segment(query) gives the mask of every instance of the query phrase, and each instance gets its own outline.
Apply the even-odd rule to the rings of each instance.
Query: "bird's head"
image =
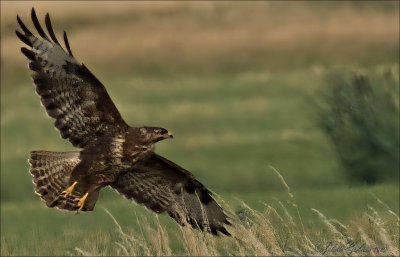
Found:
[[[155,143],[162,140],[170,138],[173,138],[172,134],[165,129],[164,128],[156,127],[146,127],[146,126],[140,128],[140,132],[141,136],[144,140],[148,142]]]

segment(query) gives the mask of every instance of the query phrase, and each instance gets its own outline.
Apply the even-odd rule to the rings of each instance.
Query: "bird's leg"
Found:
[[[67,196],[71,195],[72,192],[75,186],[78,182],[76,180],[72,185],[62,192],[62,195],[65,197],[69,197]]]
[[[81,207],[77,210],[77,213],[80,213],[82,211],[85,201],[88,196],[89,193],[88,192],[81,198],[75,198],[74,201],[78,201],[77,205],[79,206],[77,207]]]

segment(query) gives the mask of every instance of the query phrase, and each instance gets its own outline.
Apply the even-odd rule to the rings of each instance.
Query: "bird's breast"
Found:
[[[106,156],[105,161],[108,165],[113,166],[120,166],[123,164],[124,154],[125,136],[124,134],[119,134],[111,138],[108,150],[106,154],[104,155]]]

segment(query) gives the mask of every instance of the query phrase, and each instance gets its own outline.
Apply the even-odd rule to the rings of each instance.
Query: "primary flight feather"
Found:
[[[90,211],[94,209],[100,189],[106,186],[111,186],[126,197],[144,205],[153,211],[159,213],[166,212],[181,225],[190,224],[194,227],[215,234],[219,231],[229,236],[223,224],[230,224],[222,209],[212,197],[211,192],[188,171],[154,152],[153,144],[161,140],[173,137],[166,129],[157,127],[132,127],[126,124],[101,82],[82,64],[75,59],[70,48],[66,33],[64,32],[65,51],[58,41],[52,28],[49,13],[45,17],[45,23],[49,36],[44,32],[33,8],[30,16],[40,37],[33,35],[18,16],[16,18],[23,32],[16,31],[17,36],[31,49],[22,47],[21,51],[29,60],[29,68],[34,71],[33,78],[36,89],[49,116],[55,119],[55,126],[60,132],[62,137],[69,140],[80,151],[70,152],[32,151],[29,159],[35,190],[46,203],[47,207],[55,207],[72,211]]]

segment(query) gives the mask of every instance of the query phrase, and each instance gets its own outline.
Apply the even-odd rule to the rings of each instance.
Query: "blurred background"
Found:
[[[73,149],[58,133],[40,105],[31,80],[26,58],[20,52],[21,43],[15,35],[17,13],[31,30],[30,10],[34,6],[42,25],[45,13],[50,12],[55,33],[60,40],[63,30],[67,31],[72,51],[77,60],[84,63],[103,83],[127,123],[133,126],[150,125],[165,127],[174,134],[174,139],[157,143],[157,152],[191,171],[201,181],[228,203],[235,206],[235,199],[241,199],[256,209],[262,209],[265,202],[287,201],[286,190],[270,165],[280,172],[296,197],[306,221],[312,214],[309,208],[314,208],[343,222],[355,216],[377,197],[394,210],[399,210],[398,164],[399,148],[398,116],[399,110],[399,3],[395,1],[315,2],[140,2],[7,2],[1,1],[1,242],[7,244],[10,252],[21,255],[34,252],[40,254],[63,252],[76,244],[87,229],[108,229],[112,223],[101,208],[106,207],[123,225],[130,225],[135,212],[145,212],[144,208],[131,203],[111,190],[103,190],[93,213],[77,215],[46,208],[34,193],[27,161],[30,150],[64,151]],[[38,247],[24,239],[36,235],[54,238],[45,246]]]

